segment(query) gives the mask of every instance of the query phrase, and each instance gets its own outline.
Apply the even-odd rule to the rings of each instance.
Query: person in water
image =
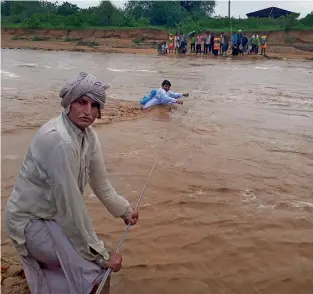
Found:
[[[166,80],[165,79],[162,83],[162,87],[160,89],[156,90],[152,90],[149,95],[146,96],[140,101],[140,105],[141,103],[143,109],[156,105],[167,105],[176,103],[179,104],[183,104],[183,101],[178,98],[184,97],[188,97],[190,95],[187,93],[183,94],[181,93],[177,93],[170,91],[171,85],[170,81]]]

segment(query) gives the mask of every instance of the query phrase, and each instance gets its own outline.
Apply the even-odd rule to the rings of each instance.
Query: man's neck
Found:
[[[78,129],[84,133],[86,132],[86,128],[82,128],[76,124],[75,123],[70,117],[69,113],[68,115],[66,115],[67,118],[69,122],[73,127]]]

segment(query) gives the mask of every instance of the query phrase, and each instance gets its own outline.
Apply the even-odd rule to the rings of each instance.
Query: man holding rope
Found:
[[[116,272],[120,270],[122,263],[121,255],[108,251],[101,240],[99,240],[93,228],[85,207],[83,197],[84,187],[88,183],[97,197],[114,217],[121,217],[127,225],[135,225],[138,220],[138,213],[132,210],[128,201],[117,194],[108,179],[99,140],[95,132],[90,126],[96,119],[101,117],[101,110],[104,106],[106,98],[105,90],[109,87],[90,74],[82,72],[74,79],[68,82],[60,91],[61,103],[64,109],[61,115],[43,125],[34,136],[26,155],[7,205],[6,214],[7,231],[16,248],[21,255],[26,278],[32,294],[86,294],[95,293],[97,286],[103,278],[106,268],[111,268]],[[109,286],[102,293],[109,293]]]
[[[170,91],[171,85],[170,81],[166,80],[165,79],[162,83],[161,87],[157,90],[152,90],[149,95],[145,96],[142,100],[141,98],[140,104],[142,105],[142,109],[146,109],[153,106],[158,105],[169,105],[177,103],[178,104],[183,104],[183,101],[178,98],[184,97],[188,97],[189,95],[188,93],[182,94],[184,93],[177,93]]]

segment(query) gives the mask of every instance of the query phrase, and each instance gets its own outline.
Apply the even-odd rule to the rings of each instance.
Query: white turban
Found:
[[[60,92],[60,97],[62,98],[61,105],[66,109],[68,109],[72,102],[81,97],[85,95],[99,103],[101,109],[103,108],[106,100],[105,90],[109,88],[109,84],[104,84],[93,75],[86,72],[82,72],[72,80],[68,81],[62,88]]]

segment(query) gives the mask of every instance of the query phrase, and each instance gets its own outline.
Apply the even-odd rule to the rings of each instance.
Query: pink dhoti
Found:
[[[30,290],[32,294],[88,294],[93,293],[94,287],[99,284],[105,272],[105,270],[93,262],[85,259],[78,254],[72,245],[70,240],[64,233],[59,225],[55,221],[49,220],[33,220],[25,228],[26,247],[28,252],[28,256],[22,256],[23,267]],[[109,285],[106,285],[107,292]]]

